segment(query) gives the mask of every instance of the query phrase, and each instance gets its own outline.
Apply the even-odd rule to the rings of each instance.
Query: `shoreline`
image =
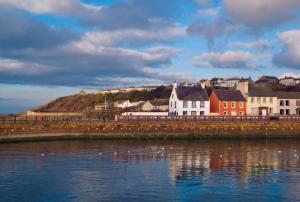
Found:
[[[263,139],[268,140],[277,139],[275,140],[282,139],[300,139],[300,135],[298,136],[292,136],[272,135],[268,136],[264,135],[253,135],[249,136],[233,135],[229,136],[215,135],[207,135],[187,134],[128,134],[95,134],[73,133],[67,133],[57,134],[27,134],[17,135],[6,137],[0,136],[0,144],[5,143],[31,142],[42,141],[40,142],[49,141],[72,141],[81,140],[85,141],[92,140],[253,140],[258,139],[262,140]]]
[[[63,140],[98,140],[109,139],[107,140],[122,139],[147,139],[151,140],[155,139],[159,140],[172,139],[194,140],[199,139],[292,139],[300,138],[300,124],[297,122],[216,122],[206,122],[198,123],[194,122],[186,123],[175,122],[167,123],[132,123],[110,122],[105,123],[93,122],[76,123],[72,122],[62,122],[60,123],[36,124],[29,123],[15,124],[0,124],[0,143],[9,142],[40,141]]]

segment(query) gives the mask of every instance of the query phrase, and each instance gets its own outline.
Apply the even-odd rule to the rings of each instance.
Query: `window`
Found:
[[[188,101],[183,101],[183,108],[188,108]]]
[[[175,100],[174,104],[174,108],[178,107],[177,106],[176,107],[177,103]]]
[[[263,97],[263,103],[266,103],[266,97]]]
[[[284,110],[282,109],[280,109],[280,115],[284,115]]]
[[[187,111],[183,111],[183,115],[187,115],[188,114]]]
[[[226,111],[224,111],[223,114],[226,115],[229,113]]]
[[[240,102],[239,105],[240,108],[243,108],[244,107],[244,103],[242,102]]]
[[[288,109],[286,109],[286,115],[290,115],[290,110]]]
[[[280,100],[280,106],[284,106],[284,100]]]
[[[236,107],[236,103],[235,102],[231,102],[231,108],[235,108]]]
[[[224,108],[227,108],[227,102],[224,102],[223,104]]]
[[[173,93],[171,97],[173,98],[174,97]]]
[[[300,106],[300,100],[297,100],[296,103],[297,106]]]
[[[270,104],[271,103],[273,103],[273,98],[271,96],[269,99]]]
[[[239,114],[241,116],[245,115],[244,114],[243,111],[240,111]]]
[[[203,116],[204,115],[204,111],[200,111],[200,115]]]
[[[196,108],[196,101],[192,101],[192,108]]]
[[[251,97],[251,103],[254,103],[255,101],[254,97]]]
[[[261,98],[259,97],[257,97],[257,102],[260,103],[261,102]]]
[[[170,107],[172,107],[172,102],[170,102]]]
[[[205,102],[204,101],[200,101],[200,108],[204,108],[205,106]]]
[[[290,101],[288,100],[286,100],[285,103],[286,106],[290,106]]]

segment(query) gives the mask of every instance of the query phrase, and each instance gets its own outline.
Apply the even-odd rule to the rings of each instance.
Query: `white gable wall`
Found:
[[[192,108],[192,101],[187,101],[187,107],[185,108],[183,108],[183,100],[179,100],[177,96],[176,89],[176,83],[173,87],[173,88],[169,101],[169,114],[172,115],[177,115],[181,116],[184,115],[184,112],[188,113],[185,115],[191,116],[193,111],[194,112],[195,112],[197,116],[201,116],[199,115],[203,113],[205,115],[210,115],[210,101],[204,101],[204,107],[200,107],[200,102],[202,101],[196,101],[196,107],[194,108]]]

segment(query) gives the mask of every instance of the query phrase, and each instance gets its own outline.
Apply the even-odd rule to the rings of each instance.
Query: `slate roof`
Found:
[[[219,99],[219,100],[224,101],[246,101],[246,100],[242,94],[239,90],[214,90],[214,91]]]
[[[149,102],[154,106],[158,106],[169,105],[169,99],[156,99],[154,100],[150,100]]]
[[[207,94],[206,90],[201,87],[197,86],[189,87],[179,86],[176,88],[176,92],[179,100],[194,101],[209,101],[209,98]]]
[[[268,88],[250,87],[252,88],[249,88],[248,96],[251,97],[276,97],[276,93],[270,89]]]
[[[278,99],[300,99],[300,92],[291,92],[280,91],[276,92]]]

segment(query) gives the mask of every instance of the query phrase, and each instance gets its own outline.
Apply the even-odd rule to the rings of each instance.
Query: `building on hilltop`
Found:
[[[220,90],[214,89],[211,94],[210,97],[210,103],[211,101],[210,109],[211,113],[223,116],[243,116],[247,114],[247,105],[246,100],[242,93],[238,90]]]
[[[277,77],[273,76],[264,76],[260,77],[256,82],[255,80],[255,87],[271,87],[276,85],[279,84],[279,79]]]
[[[181,115],[194,116],[198,116],[209,115],[210,113],[210,103],[209,98],[205,89],[200,86],[177,86],[177,85],[176,81],[175,83],[174,81],[173,88],[169,101],[169,114],[172,115],[176,115],[183,116]]]
[[[296,83],[297,79],[293,77],[287,77],[287,76],[279,80],[279,83],[285,86],[296,86]]]

